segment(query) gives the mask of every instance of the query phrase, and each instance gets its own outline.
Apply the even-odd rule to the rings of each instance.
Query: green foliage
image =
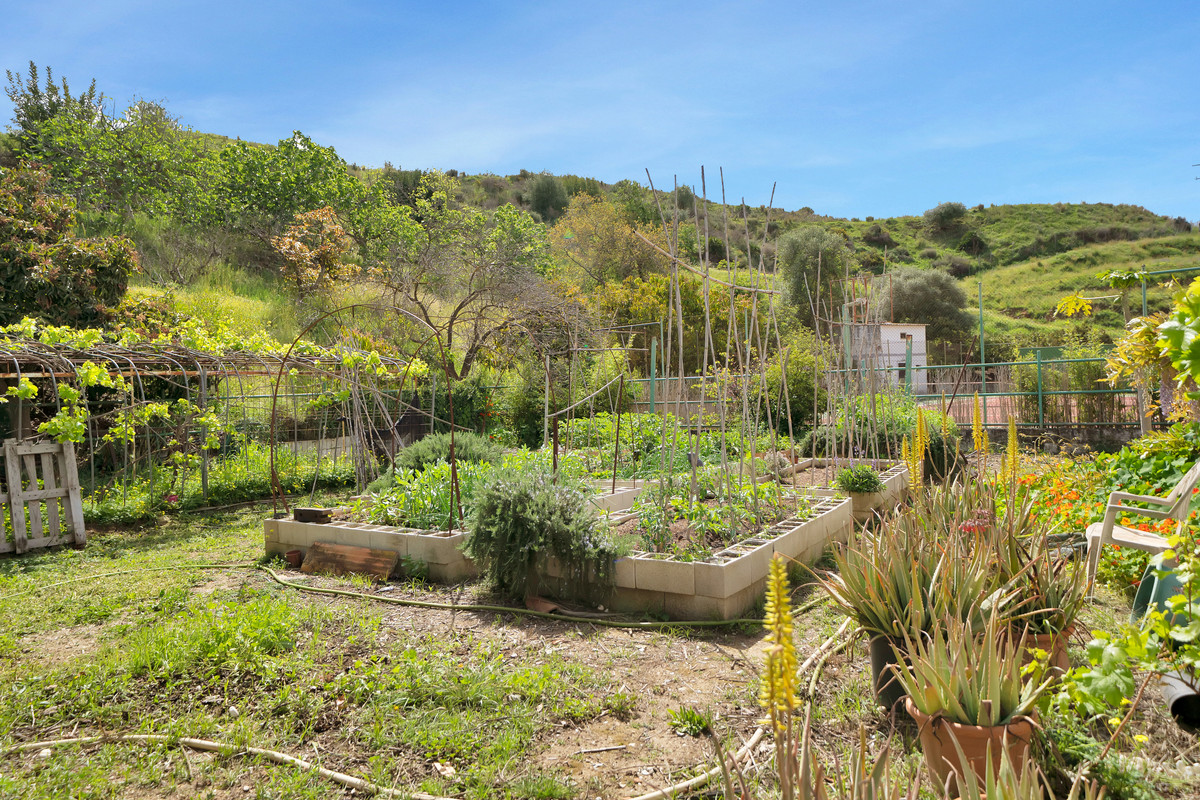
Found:
[[[1200,457],[1200,423],[1178,423],[1167,431],[1152,433],[1135,441],[1115,454],[1096,454],[1096,467],[1105,477],[1100,491],[1105,498],[1114,490],[1146,495],[1165,495]]]
[[[497,470],[483,487],[474,506],[469,525],[471,533],[463,549],[478,565],[491,584],[509,596],[520,598],[537,591],[535,571],[547,556],[557,558],[565,574],[563,585],[566,590],[580,594],[603,593],[612,585],[614,560],[618,553],[590,503],[587,490],[553,482],[547,471]]]
[[[810,298],[823,297],[825,287],[843,276],[849,254],[845,241],[841,236],[821,226],[810,225],[799,228],[780,237],[777,244],[777,270],[782,273],[790,302],[794,305],[801,320],[811,324],[812,316]]]
[[[460,512],[465,516],[472,507],[483,484],[494,470],[490,463],[464,463],[457,465],[458,497],[452,489],[450,464],[444,461],[428,464],[421,470],[398,469],[392,474],[390,483],[360,505],[360,513],[365,513],[370,522],[426,530],[443,530],[458,529],[461,523]]]
[[[903,437],[913,441],[918,407],[911,397],[901,394],[881,394],[872,396],[863,395],[843,399],[834,425],[820,425],[805,435],[796,447],[802,454],[823,457],[838,455],[871,458],[899,458]],[[929,439],[927,466],[933,467],[935,476],[953,476],[962,457],[958,451],[959,433],[957,423],[939,413],[926,410],[925,417]]]
[[[533,182],[529,192],[529,202],[532,210],[540,216],[543,221],[550,222],[558,218],[568,205],[568,194],[559,179],[549,174],[541,174]]]
[[[884,490],[884,485],[877,471],[867,464],[858,464],[841,470],[837,475],[836,484],[841,491],[848,493],[872,493]]]
[[[685,706],[677,709],[668,709],[668,725],[681,736],[699,737],[712,731],[713,712],[692,707]]]
[[[13,121],[19,137],[35,136],[40,125],[60,115],[95,115],[103,104],[103,95],[97,92],[94,79],[85,92],[73,96],[65,78],[61,78],[59,83],[55,83],[51,67],[45,69],[45,87],[40,86],[41,79],[37,65],[31,60],[29,64],[27,78],[6,69],[5,73],[8,84],[5,91],[13,106]]]
[[[377,492],[394,484],[393,469],[397,471],[420,471],[435,463],[449,461],[450,447],[450,433],[440,433],[427,436],[397,453],[393,467],[377,480],[368,486],[368,491]],[[496,462],[503,456],[503,449],[484,436],[465,431],[455,432],[454,438],[455,460],[460,463]]]
[[[319,619],[319,612],[303,615],[283,600],[261,596],[224,602],[215,601],[189,609],[189,613],[179,616],[168,626],[155,626],[142,629],[128,640],[128,669],[133,676],[143,674],[162,679],[197,671],[204,677],[220,675],[228,679],[249,675],[262,679],[276,673],[274,658],[295,648],[302,628]]]
[[[826,392],[819,377],[828,361],[819,341],[811,330],[800,327],[784,339],[782,348],[771,355],[765,367],[766,387],[758,384],[755,389],[764,405],[764,414],[768,413],[776,428],[782,434],[797,437],[813,422],[814,408],[823,408],[826,400]],[[783,396],[785,367],[787,398]]]
[[[296,215],[328,206],[338,211],[345,211],[366,195],[364,186],[348,174],[345,161],[330,147],[320,145],[298,130],[290,137],[282,140],[274,147],[262,147],[239,141],[222,149],[218,155],[217,182],[206,202],[194,210],[206,223],[231,224],[236,228],[262,234],[278,232]]]
[[[649,551],[670,553],[686,560],[707,558],[714,549],[727,546],[770,525],[789,517],[804,518],[809,514],[809,503],[803,498],[785,497],[778,482],[757,483],[735,477],[728,479],[723,470],[710,466],[697,474],[696,497],[692,496],[689,475],[675,475],[664,483],[646,486],[632,508],[638,515],[638,529],[642,548]],[[688,527],[687,543],[676,543],[672,527],[682,522]]]
[[[116,525],[138,524],[155,519],[165,510],[182,511],[263,499],[272,496],[269,449],[266,445],[248,441],[238,452],[210,459],[207,499],[202,492],[199,458],[179,459],[169,465],[148,466],[113,476],[98,475],[100,485],[88,486],[82,469],[81,476],[85,481],[84,516],[89,523]],[[287,494],[308,493],[316,489],[344,489],[355,485],[354,466],[350,459],[317,458],[315,454],[294,455],[290,447],[279,447],[276,452],[276,464],[282,490]]]
[[[125,291],[130,273],[137,269],[137,259],[131,243],[123,238],[79,239],[74,236],[75,213],[71,201],[48,192],[49,175],[44,171],[28,167],[0,172],[0,324],[11,324],[27,316],[34,316],[55,324],[94,324],[104,320],[107,310],[117,305]]]
[[[928,338],[959,341],[971,331],[971,315],[963,309],[968,301],[962,288],[951,276],[941,271],[910,268],[900,268],[891,273],[887,301],[891,320],[900,323],[924,323],[928,325]]]
[[[1153,787],[1147,775],[1126,763],[1124,759],[1114,751],[1101,755],[1105,749],[1105,743],[1096,740],[1076,716],[1069,712],[1056,712],[1052,709],[1047,717],[1043,719],[1041,729],[1055,766],[1070,776],[1086,766],[1088,777],[1093,778],[1104,787],[1105,797],[1114,800],[1158,800],[1161,796]]]
[[[927,226],[933,231],[941,233],[951,231],[958,227],[966,216],[966,209],[963,203],[957,202],[944,202],[924,212],[923,216]]]

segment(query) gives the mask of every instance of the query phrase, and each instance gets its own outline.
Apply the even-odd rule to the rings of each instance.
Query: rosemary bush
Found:
[[[463,548],[495,588],[518,599],[537,592],[537,566],[547,557],[554,557],[561,563],[564,573],[563,588],[582,597],[591,597],[612,586],[614,575],[613,561],[620,553],[590,504],[587,491],[580,487],[554,482],[546,471],[499,469],[491,475],[478,492],[469,523],[470,535]]]

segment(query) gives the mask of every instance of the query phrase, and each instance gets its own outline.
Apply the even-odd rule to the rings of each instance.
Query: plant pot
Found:
[[[1022,664],[1028,664],[1033,660],[1032,649],[1038,649],[1049,653],[1047,664],[1047,674],[1060,677],[1070,669],[1070,663],[1067,651],[1067,646],[1074,629],[1073,625],[1064,630],[1056,633],[1047,633],[1027,636],[1025,642],[1026,651],[1022,659]]]
[[[890,711],[900,699],[907,696],[895,673],[895,666],[898,662],[893,645],[899,646],[899,641],[883,635],[876,635],[869,640],[869,651],[871,664],[872,688],[878,702]]]
[[[852,502],[852,509],[856,519],[865,519],[882,505],[884,493],[882,492],[848,492]]]
[[[303,554],[301,550],[297,549],[287,551],[284,555],[288,565],[290,568],[295,569],[300,567],[303,559]]]
[[[975,776],[983,789],[982,782],[990,752],[993,774],[998,774],[1003,752],[1007,752],[1014,770],[1020,775],[1028,759],[1034,728],[1034,719],[1027,717],[1019,717],[1004,725],[988,727],[960,724],[938,717],[926,715],[917,709],[910,698],[905,697],[905,709],[917,724],[928,770],[936,785],[944,787],[954,774]],[[965,763],[955,746],[955,740],[962,752]],[[951,781],[951,789],[957,789],[957,781]]]

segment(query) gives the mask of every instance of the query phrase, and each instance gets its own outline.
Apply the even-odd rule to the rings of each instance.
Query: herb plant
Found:
[[[884,485],[877,471],[867,464],[858,464],[853,466],[842,469],[836,479],[836,484],[839,489],[849,494],[878,492],[884,490]]]

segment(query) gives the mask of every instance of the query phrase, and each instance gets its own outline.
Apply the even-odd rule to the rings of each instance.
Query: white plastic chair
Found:
[[[1200,482],[1200,460],[1189,469],[1166,497],[1146,496],[1117,491],[1110,494],[1103,521],[1090,524],[1086,531],[1088,550],[1088,581],[1089,593],[1094,583],[1101,549],[1106,543],[1136,549],[1156,554],[1171,548],[1166,537],[1117,524],[1118,519],[1128,516],[1138,516],[1161,520],[1176,519],[1176,534],[1182,534],[1187,523],[1193,491]],[[1144,503],[1147,507],[1126,504],[1131,503]]]

